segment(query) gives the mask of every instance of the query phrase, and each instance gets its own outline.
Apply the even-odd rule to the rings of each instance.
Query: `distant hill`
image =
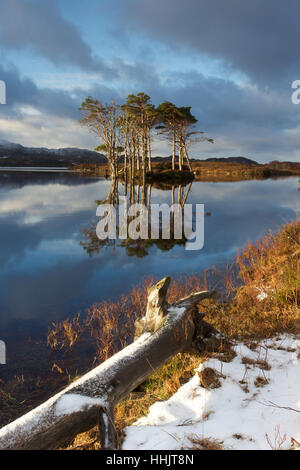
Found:
[[[91,150],[76,148],[68,148],[50,149],[42,147],[27,147],[4,140],[0,140],[0,167],[67,167],[85,164],[107,163],[106,157],[102,154]],[[198,162],[234,163],[246,165],[255,165],[264,166],[254,160],[241,156],[235,157],[220,158],[214,157],[204,159],[202,158],[191,158],[191,161]],[[285,170],[295,169],[299,170],[299,162],[281,162],[275,161],[267,164],[270,168],[277,169],[287,169]],[[162,157],[164,156],[157,156],[152,158],[153,162],[166,162],[172,160],[172,156]],[[124,161],[124,157],[121,157],[120,161]]]
[[[259,163],[254,160],[245,157],[239,156],[235,157],[219,158],[208,158],[205,160],[203,161],[214,162],[230,162],[248,165],[259,165]]]
[[[268,164],[269,168],[278,169],[296,170],[300,171],[300,162],[295,162],[287,161],[281,162],[277,161],[273,161]]]
[[[107,161],[104,155],[97,152],[84,149],[74,148],[66,148],[54,149],[31,147],[25,147],[19,144],[12,143],[5,140],[0,140],[0,167],[15,166],[63,167],[67,167],[83,163],[103,163]]]
[[[216,158],[216,157],[204,159],[194,158],[189,159],[192,161],[197,161],[206,162],[204,161],[211,162],[230,162],[248,165],[259,165],[259,163],[254,160],[245,157],[239,156],[235,157],[219,158]],[[152,159],[155,162],[166,161],[170,161],[172,160],[172,156],[165,157],[157,156]]]

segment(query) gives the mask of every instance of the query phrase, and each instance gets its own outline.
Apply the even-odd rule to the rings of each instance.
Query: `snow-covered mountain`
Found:
[[[16,144],[8,141],[4,139],[0,139],[0,147],[3,148],[11,149],[13,148],[17,149],[15,148],[22,148],[22,146],[20,144]]]
[[[106,161],[104,156],[97,152],[85,149],[75,148],[65,148],[53,149],[34,147],[25,147],[19,144],[13,143],[3,139],[0,139],[0,166],[68,166],[83,163],[97,163]]]

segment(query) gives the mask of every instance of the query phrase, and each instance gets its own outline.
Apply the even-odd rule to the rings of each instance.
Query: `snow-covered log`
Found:
[[[102,449],[112,449],[117,447],[117,437],[114,424],[113,411],[115,405],[179,352],[187,351],[194,347],[198,349],[205,346],[205,337],[220,334],[207,323],[202,321],[204,315],[198,312],[197,304],[202,300],[214,296],[216,292],[210,291],[198,292],[172,305],[167,305],[166,298],[170,278],[166,277],[150,289],[146,316],[135,324],[137,340],[88,373],[40,406],[0,430],[0,449],[57,449],[70,443],[77,435],[90,429],[98,423]]]

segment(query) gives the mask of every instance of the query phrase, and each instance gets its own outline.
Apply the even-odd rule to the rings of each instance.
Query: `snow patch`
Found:
[[[262,291],[259,291],[261,292],[257,295],[256,299],[257,297],[257,300],[262,301],[268,297],[268,294],[266,292]]]
[[[66,394],[61,397],[58,401],[55,407],[55,415],[60,416],[74,413],[78,412],[83,411],[88,408],[95,406],[105,406],[105,401],[101,399],[93,398],[88,397],[73,393],[74,394]]]
[[[213,358],[200,365],[198,372],[207,367],[213,368],[220,374],[221,388],[206,389],[201,386],[198,373],[187,383],[180,388],[168,401],[158,402],[151,406],[148,416],[139,419],[134,425],[127,428],[122,450],[164,450],[187,449],[192,445],[188,437],[211,438],[220,441],[224,448],[236,450],[256,450],[271,449],[269,442],[276,447],[276,429],[281,437],[287,435],[281,449],[290,448],[291,437],[300,442],[300,361],[299,357],[300,347],[300,337],[282,335],[272,339],[261,341],[254,350],[242,342],[233,346],[237,355],[229,364]],[[279,408],[279,406],[292,408],[288,409]]]
[[[182,314],[186,311],[186,307],[182,307],[170,306],[168,309],[168,314],[174,317],[174,316],[178,316]]]

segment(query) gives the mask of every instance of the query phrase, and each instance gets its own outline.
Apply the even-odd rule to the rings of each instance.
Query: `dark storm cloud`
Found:
[[[286,82],[299,78],[300,72],[297,49],[300,39],[299,19],[300,15],[300,4],[298,0],[291,0],[287,3],[280,0],[253,0],[249,1],[233,0],[173,0],[154,0],[150,1],[130,0],[122,10],[121,25],[129,30],[133,29],[141,33],[148,33],[153,39],[157,39],[174,48],[185,46],[194,51],[207,54],[219,59],[230,67],[244,72],[260,83],[272,85],[278,80]]]
[[[89,70],[99,71],[105,74],[105,76],[112,76],[111,69],[92,56],[91,48],[82,38],[79,29],[63,17],[60,11],[57,0],[2,0],[1,4],[0,27],[0,36],[1,44],[6,48],[17,50],[29,47],[33,49],[37,54],[47,59],[56,65],[74,65]]]
[[[223,136],[235,143],[240,150],[261,161],[270,160],[270,156],[261,157],[262,153],[279,152],[286,155],[300,146],[300,140],[296,135],[291,138],[284,135],[285,130],[300,127],[300,114],[299,107],[292,104],[289,89],[282,93],[250,86],[241,87],[232,81],[218,78],[209,78],[196,71],[171,73],[164,81],[160,80],[155,71],[151,71],[151,67],[147,67],[147,77],[139,73],[141,66],[137,64],[123,69],[124,76],[131,77],[130,87],[115,89],[102,85],[93,85],[89,90],[75,89],[68,91],[39,88],[32,80],[21,78],[16,69],[7,70],[0,66],[0,76],[7,84],[7,105],[0,107],[0,116],[7,118],[27,119],[22,114],[22,106],[30,105],[44,114],[43,118],[35,120],[34,126],[42,126],[48,115],[60,118],[67,118],[77,121],[80,117],[78,107],[83,99],[90,94],[104,102],[109,102],[112,98],[121,103],[129,92],[145,91],[151,96],[155,105],[166,99],[174,102],[178,105],[192,105],[192,111],[199,121],[199,127],[218,142]],[[215,152],[217,146],[210,146],[207,152]],[[133,68],[137,70],[137,74],[133,80],[134,74]],[[228,151],[234,148],[234,143]]]
[[[6,84],[6,105],[0,107],[1,116],[5,117],[20,116],[20,106],[29,105],[49,114],[55,115],[59,115],[63,117],[74,117],[78,104],[71,96],[70,94],[64,91],[48,89],[40,89],[30,78],[21,78],[17,69],[13,68],[7,69],[0,65],[0,77]]]
[[[17,118],[22,119],[22,106],[30,106],[47,115],[55,116],[61,118],[68,118],[77,120],[81,117],[78,108],[83,100],[89,95],[96,96],[105,102],[109,101],[117,95],[116,91],[105,86],[100,85],[92,87],[88,91],[77,88],[70,91],[47,88],[39,88],[31,78],[21,78],[19,71],[15,68],[5,68],[0,63],[0,77],[6,84],[6,105],[0,106],[0,115],[4,118]]]
[[[36,127],[41,126],[41,136],[44,123],[48,116],[77,120],[81,117],[78,108],[85,97],[91,95],[104,102],[114,99],[118,102],[124,100],[128,93],[147,92],[156,104],[167,99],[179,105],[192,105],[192,111],[199,120],[199,127],[216,140],[216,144],[225,140],[230,143],[224,150],[224,157],[241,152],[260,161],[268,161],[275,158],[286,159],[298,159],[296,152],[300,145],[297,133],[286,135],[285,132],[300,127],[300,107],[291,103],[291,82],[285,83],[289,76],[294,79],[300,77],[288,75],[298,67],[294,52],[296,39],[299,33],[290,11],[296,14],[300,8],[297,3],[292,0],[290,10],[284,8],[275,0],[270,9],[270,2],[241,2],[227,0],[225,9],[221,1],[213,0],[209,2],[189,0],[184,9],[178,0],[165,0],[158,5],[158,0],[138,2],[130,0],[125,8],[120,4],[119,12],[123,12],[122,20],[128,34],[132,31],[146,32],[178,49],[179,45],[185,45],[191,51],[197,51],[221,58],[229,66],[247,73],[255,78],[246,86],[241,86],[230,80],[204,76],[196,70],[179,71],[167,70],[162,74],[152,57],[146,56],[140,61],[125,62],[120,58],[112,57],[111,66],[114,71],[114,81],[90,85],[89,89],[62,90],[38,87],[32,78],[22,78],[16,68],[7,69],[0,65],[0,78],[7,84],[7,105],[0,107],[1,118],[16,118],[20,121],[27,119],[22,110],[22,106],[29,105],[43,113],[42,119],[36,119],[31,125]],[[29,0],[4,0],[3,13],[0,18],[0,36],[6,45],[18,48],[36,42],[39,53],[49,57],[47,46],[52,50],[54,60],[60,61],[70,51],[71,61],[78,40],[82,41],[75,27],[66,28],[65,35],[60,37],[60,31],[66,20],[61,17],[56,2]],[[58,30],[56,37],[50,40],[48,33],[37,37],[35,31],[29,36],[29,31],[40,24],[37,14],[47,16],[49,30]],[[11,4],[21,10],[25,4],[30,6],[24,13],[23,19],[24,25],[20,27],[12,19]],[[84,62],[89,55],[84,42],[84,47],[77,46],[78,58]],[[208,148],[207,153],[221,153],[222,149],[216,145]],[[62,19],[53,28],[54,13]],[[181,70],[180,57],[178,53],[178,70]],[[76,32],[77,41],[69,31]],[[285,88],[278,89],[278,83],[283,84]],[[263,87],[263,79],[268,86]],[[55,43],[58,37],[61,44]],[[252,85],[257,80],[258,86]],[[56,56],[55,48],[59,49]]]
[[[29,105],[42,112],[59,117],[66,117],[75,119],[79,119],[79,115],[78,108],[83,100],[89,95],[96,97],[103,102],[109,102],[113,99],[117,101],[124,98],[130,91],[134,91],[144,87],[151,89],[155,89],[158,83],[158,79],[155,73],[149,65],[133,64],[131,65],[125,64],[120,60],[115,59],[114,68],[120,77],[119,88],[102,84],[91,84],[89,89],[74,88],[68,90],[45,88],[38,87],[34,81],[30,78],[22,78],[19,71],[14,67],[7,68],[0,64],[0,79],[4,81],[6,85],[6,106],[0,106],[0,114],[4,117],[20,117],[20,106]],[[130,84],[122,87],[122,80]]]
[[[161,98],[166,95],[166,89],[171,100],[182,106],[190,104],[200,123],[211,128],[222,130],[227,129],[237,124],[251,125],[285,129],[300,123],[300,117],[299,108],[291,103],[291,92],[289,88],[283,95],[270,90],[263,91],[256,87],[249,85],[241,86],[232,81],[218,78],[206,77],[197,72],[188,72],[186,73],[173,73],[169,80],[161,89]],[[177,81],[186,85],[176,86]]]
[[[281,93],[275,90],[263,90],[259,87],[249,85],[241,86],[232,81],[213,77],[204,77],[201,73],[195,71],[170,73],[168,79],[163,82],[151,80],[141,88],[151,96],[155,104],[167,99],[181,106],[191,105],[193,114],[198,118],[198,127],[215,140],[215,145],[206,146],[205,153],[212,154],[216,156],[232,156],[241,154],[264,162],[276,159],[299,159],[297,151],[300,147],[300,137],[296,131],[294,135],[289,135],[289,130],[293,130],[300,126],[300,106],[293,105],[290,97],[291,93],[290,88]],[[199,145],[193,152],[195,156],[203,157],[203,145]],[[226,139],[227,148],[221,144]]]

